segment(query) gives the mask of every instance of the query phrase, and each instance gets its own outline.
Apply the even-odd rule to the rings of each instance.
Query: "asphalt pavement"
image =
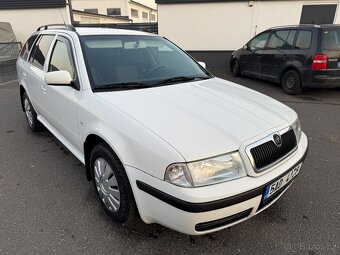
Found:
[[[195,237],[184,235],[155,224],[147,225],[139,221],[133,226],[123,226],[113,222],[105,215],[97,199],[93,185],[86,180],[85,167],[47,131],[38,134],[30,132],[19,103],[19,89],[15,82],[0,84],[0,254],[183,254],[305,254],[309,255],[322,254],[340,254],[340,90],[310,90],[299,96],[290,96],[283,93],[278,85],[247,78],[234,78],[225,73],[219,76],[269,95],[293,108],[299,115],[304,130],[308,136],[310,145],[309,152],[299,176],[289,190],[272,206],[252,219],[225,230],[216,233]]]

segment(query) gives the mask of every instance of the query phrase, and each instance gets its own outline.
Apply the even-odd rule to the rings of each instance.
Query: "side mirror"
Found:
[[[205,69],[206,69],[206,64],[207,63],[203,62],[198,61],[199,64]]]
[[[244,50],[248,50],[248,45],[244,45],[242,49]]]
[[[72,86],[73,79],[68,71],[52,71],[54,72],[49,72],[45,74],[44,80],[46,84],[50,85],[61,86]]]

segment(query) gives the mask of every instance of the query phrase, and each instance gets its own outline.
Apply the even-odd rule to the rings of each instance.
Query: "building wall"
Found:
[[[127,1],[125,0],[94,0],[96,1],[90,0],[72,0],[72,5],[73,9],[77,10],[84,11],[84,9],[98,9],[98,13],[100,14],[107,15],[107,8],[121,8],[121,15],[124,16],[128,16],[128,8]]]
[[[113,17],[115,16],[109,17],[102,17],[98,15],[94,15],[82,13],[74,12],[73,14],[74,20],[75,22],[79,22],[81,24],[109,24],[114,23],[112,24],[125,23],[129,23],[129,20],[120,19]]]
[[[128,6],[129,8],[129,16],[133,21],[135,23],[150,22],[150,16],[151,14],[155,15],[156,19],[156,20],[155,20],[151,22],[156,22],[157,20],[157,15],[157,11],[134,3],[133,2],[129,2]],[[132,16],[131,13],[131,9],[137,10],[139,15],[138,18]],[[142,13],[145,12],[146,12],[148,16],[148,18],[147,19],[143,18]]]
[[[60,24],[64,23],[70,24],[70,17],[68,7],[61,8],[54,8],[32,9],[14,9],[0,10],[0,22],[9,22],[11,25],[18,41],[24,43],[33,32],[40,26],[48,24]]]
[[[107,8],[121,8],[121,16],[127,16],[135,22],[139,23],[140,22],[149,22],[149,19],[143,19],[142,15],[142,11],[146,11],[149,15],[150,10],[155,8],[155,2],[151,0],[141,0],[137,1],[142,4],[141,6],[128,0],[98,0],[94,1],[90,0],[73,0],[72,5],[73,9],[83,11],[86,9],[98,9],[98,13],[101,14],[107,15]],[[131,8],[138,10],[139,14],[138,18],[131,16]],[[157,10],[152,10],[152,14],[156,15],[156,21],[157,19]],[[142,5],[146,5],[145,7]]]
[[[303,4],[336,3],[340,5],[340,1],[306,0],[298,1],[237,1],[202,3],[170,4],[159,3],[158,7],[159,19],[159,33],[173,41],[186,50],[197,51],[225,51],[238,49],[246,43],[256,34],[268,28],[275,26],[299,24]],[[337,10],[335,23],[340,23],[340,16]]]

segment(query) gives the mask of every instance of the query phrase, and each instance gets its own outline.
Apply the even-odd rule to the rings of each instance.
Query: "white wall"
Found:
[[[121,15],[124,16],[129,16],[128,11],[127,4],[127,0],[72,0],[72,8],[76,10],[84,11],[84,9],[98,9],[98,13],[101,14],[107,15],[107,8],[121,8]]]
[[[102,16],[93,14],[94,15],[85,13],[73,12],[74,20],[75,21],[86,24],[109,24],[113,23],[114,24],[123,23],[127,23],[130,21],[123,19],[119,19],[113,16],[107,17]]]
[[[268,28],[275,26],[299,24],[303,4],[337,3],[340,9],[340,1],[328,1],[300,0],[298,1],[253,1],[211,3],[177,4],[158,4],[158,11],[159,33],[173,41],[186,50],[234,50],[240,48],[251,39],[254,35]],[[335,23],[340,23],[340,18],[339,11],[337,11]],[[252,7],[249,6],[249,2],[254,2]]]
[[[33,32],[40,26],[48,24],[63,24],[65,19],[66,24],[70,24],[70,18],[67,6],[66,8],[37,9],[8,10],[0,10],[0,22],[9,22],[12,26],[14,32],[18,41],[24,43]]]

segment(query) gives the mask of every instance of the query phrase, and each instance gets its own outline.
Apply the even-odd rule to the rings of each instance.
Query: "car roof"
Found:
[[[121,29],[110,28],[90,27],[76,27],[76,32],[80,35],[139,35],[158,36],[155,34],[153,34],[145,32],[133,30]]]
[[[81,36],[88,35],[133,35],[154,36],[158,36],[158,35],[141,31],[125,29],[110,28],[96,27],[75,27],[67,25],[66,26],[62,25],[46,25],[48,26],[43,26],[39,28],[38,28],[37,32],[43,33],[48,32],[46,33],[52,32],[56,33],[61,32],[71,33],[75,32],[79,35]],[[60,27],[55,27],[58,26]],[[43,28],[45,29],[40,29]]]
[[[316,29],[321,28],[325,28],[340,27],[340,25],[330,24],[316,25],[318,24],[300,24],[298,25],[290,25],[280,26],[272,27],[269,29],[267,30],[271,30],[288,29],[297,29],[310,28],[314,28]]]

